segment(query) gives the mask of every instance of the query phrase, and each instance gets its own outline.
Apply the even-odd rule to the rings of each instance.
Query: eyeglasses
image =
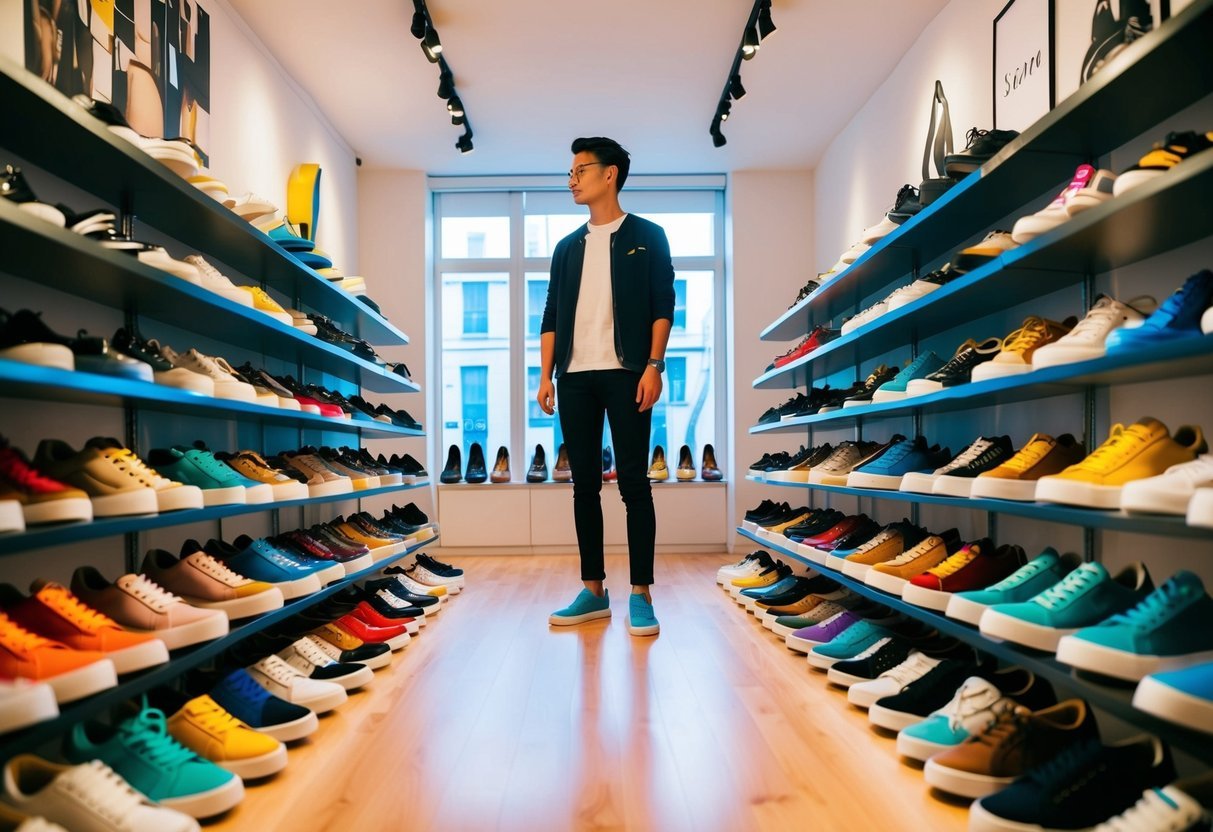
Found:
[[[568,171],[568,178],[575,182],[579,181],[587,167],[595,165],[601,165],[601,162],[596,162],[592,163],[585,163],[577,166],[575,169]]]

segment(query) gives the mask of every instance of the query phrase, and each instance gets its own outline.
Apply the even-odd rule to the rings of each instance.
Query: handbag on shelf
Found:
[[[945,156],[953,152],[953,135],[948,102],[940,81],[936,79],[931,105],[931,112],[922,165],[922,181],[919,186],[919,199],[921,206],[925,207],[934,201],[954,185],[955,181],[945,175]],[[935,176],[931,177],[931,167],[933,161]]]

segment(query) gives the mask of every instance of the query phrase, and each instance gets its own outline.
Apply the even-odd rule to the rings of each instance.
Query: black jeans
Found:
[[[596,581],[605,579],[603,552],[603,519],[601,507],[603,419],[605,414],[610,424],[619,491],[626,508],[631,585],[646,586],[653,583],[653,573],[656,520],[647,470],[652,411],[638,412],[636,393],[641,374],[620,369],[567,373],[558,380],[558,409],[574,485],[574,516],[581,561],[582,581]]]

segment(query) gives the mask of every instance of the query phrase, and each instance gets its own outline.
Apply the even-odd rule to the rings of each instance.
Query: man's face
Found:
[[[598,161],[591,152],[583,151],[574,156],[571,165],[568,185],[576,204],[583,205],[593,203],[605,194],[614,192],[615,187],[614,180],[617,170],[614,166],[607,166]]]

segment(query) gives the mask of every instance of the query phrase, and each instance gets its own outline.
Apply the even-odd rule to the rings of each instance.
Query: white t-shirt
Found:
[[[623,369],[616,354],[614,333],[613,291],[610,271],[611,253],[610,249],[611,235],[618,230],[627,214],[606,225],[588,225],[581,279],[574,322],[572,352],[567,372]]]

